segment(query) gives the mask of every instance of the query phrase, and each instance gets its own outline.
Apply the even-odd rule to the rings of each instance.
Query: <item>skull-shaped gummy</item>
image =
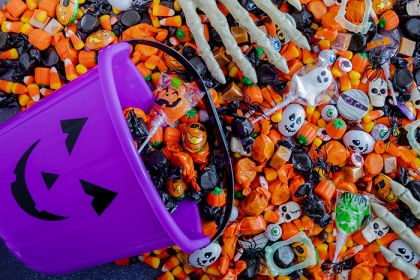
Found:
[[[386,234],[387,234],[389,230],[389,226],[385,223],[379,218],[377,218],[373,220],[361,231],[363,236],[369,243],[376,239],[378,239],[382,237]]]
[[[381,107],[385,105],[385,99],[388,94],[387,88],[388,90],[387,84],[384,79],[379,78],[377,78],[370,81],[369,86],[369,96],[372,106],[377,107]]]
[[[289,137],[295,135],[303,125],[305,118],[305,111],[301,105],[297,104],[291,104],[286,107],[286,108],[283,113],[283,117],[281,122],[279,122],[278,127],[279,130],[281,134],[287,137]]]
[[[279,206],[279,208],[277,211],[280,215],[280,220],[279,224],[286,222],[290,222],[300,217],[301,213],[301,208],[298,203],[291,201],[289,202]]]

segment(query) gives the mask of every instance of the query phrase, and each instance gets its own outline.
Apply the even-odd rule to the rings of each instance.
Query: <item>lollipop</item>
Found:
[[[347,237],[352,233],[359,229],[362,223],[370,214],[369,202],[367,198],[364,196],[348,192],[344,192],[337,200],[336,213],[336,218],[335,220],[338,231],[336,242],[336,249],[334,254],[334,258],[332,263],[336,263],[339,253],[342,247],[345,243]]]
[[[313,106],[321,104],[329,100],[325,96],[325,92],[329,87],[333,79],[331,72],[327,67],[333,64],[336,58],[336,56],[334,52],[330,50],[324,50],[319,54],[318,62],[307,66],[295,73],[292,78],[292,83],[289,91],[285,99],[272,108],[264,112],[264,114],[252,121],[253,124],[261,120],[265,116],[269,116],[284,107],[295,101],[297,101],[303,105]]]
[[[152,126],[146,139],[138,151],[141,152],[159,128],[164,124],[170,124],[174,123],[178,120],[194,106],[202,96],[202,94],[197,88],[190,84],[186,85],[179,77],[170,77],[169,75],[162,73],[160,80],[155,91],[155,96],[153,106],[154,109],[158,114],[152,122]]]

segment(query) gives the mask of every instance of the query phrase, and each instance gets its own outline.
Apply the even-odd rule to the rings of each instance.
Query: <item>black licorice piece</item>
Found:
[[[355,52],[359,52],[363,50],[363,49],[366,45],[366,36],[360,33],[354,33],[352,35],[348,49],[349,50]]]
[[[206,191],[210,191],[214,189],[218,184],[219,180],[217,174],[216,169],[214,165],[210,165],[212,166],[207,167],[200,172],[200,175],[197,181],[198,184],[201,188],[202,189]]]
[[[10,36],[6,33],[0,32],[0,49],[1,51],[5,51],[10,49],[12,48]]]
[[[41,61],[44,66],[50,68],[55,66],[59,63],[60,59],[54,47],[50,46],[50,47],[43,51],[42,50],[41,57]]]
[[[414,81],[413,73],[410,70],[406,69],[397,69],[394,74],[393,82],[396,86],[405,90],[406,91],[408,91],[411,87]]]
[[[419,69],[415,71],[414,74],[414,79],[417,85],[420,85],[420,69]]]
[[[30,49],[32,45],[29,43],[28,38],[27,36],[22,33],[21,33],[17,35],[15,39],[12,40],[13,47],[16,48],[19,54],[20,55],[21,55],[26,52]]]
[[[420,41],[420,19],[416,18],[411,18],[403,26],[406,33],[408,35],[412,38],[409,39],[412,39],[416,41]]]
[[[256,71],[257,75],[258,81],[265,84],[269,84],[271,85],[278,81],[278,75],[275,69],[270,63],[266,62],[261,62],[259,66]]]
[[[159,4],[163,6],[165,6],[173,10],[174,8],[174,2],[168,1],[161,1]]]
[[[196,56],[189,60],[189,61],[201,76],[203,74],[207,71],[207,68],[202,58],[197,56]]]
[[[249,138],[252,134],[254,131],[254,126],[246,117],[242,116],[235,116],[233,120],[231,125],[233,134],[241,139]]]
[[[134,0],[133,3],[133,7],[137,12],[141,13],[143,12],[147,12],[150,5],[151,5],[152,1],[153,0]]]
[[[78,25],[78,31],[79,31],[86,34],[90,34],[94,32],[98,29],[100,25],[100,19],[91,14],[87,13],[88,14],[83,15],[81,19],[79,20]]]
[[[132,9],[124,12],[121,17],[120,21],[124,26],[129,27],[133,26],[141,22],[141,17],[139,13],[136,10]]]
[[[276,265],[280,268],[284,269],[290,267],[293,262],[295,256],[293,251],[291,247],[286,245],[286,246],[281,247],[275,252],[274,257],[274,261]]]
[[[33,72],[36,66],[37,66],[37,62],[36,60],[31,58],[29,53],[27,52],[20,55],[19,60],[21,67],[29,74],[33,74]]]
[[[311,26],[313,21],[313,16],[307,9],[305,5],[304,6],[303,4],[301,12],[296,10],[291,14],[294,19],[296,23],[296,27],[298,30],[302,30]]]
[[[408,68],[410,66],[410,62],[401,57],[392,57],[390,60],[391,64],[395,66],[397,69],[401,69]]]

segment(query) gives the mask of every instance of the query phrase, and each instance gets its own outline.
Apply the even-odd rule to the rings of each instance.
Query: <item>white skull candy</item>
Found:
[[[210,265],[216,261],[219,257],[221,253],[221,248],[220,244],[212,243],[207,246],[199,250],[194,251],[189,257],[189,261],[192,266],[199,268],[206,267]]]
[[[406,8],[407,14],[410,16],[420,16],[420,3],[418,1],[414,1],[407,3]]]
[[[389,249],[395,253],[396,255],[400,257],[406,262],[414,265],[418,263],[420,259],[420,256],[416,253],[414,251],[412,247],[402,239],[398,239],[400,240],[396,240],[390,244]]]
[[[326,90],[330,85],[332,81],[332,74],[327,68],[323,67],[316,67],[305,75],[303,76],[293,75],[292,84],[296,85],[296,94],[301,98],[305,100],[309,106],[315,106],[315,99],[318,94]]]
[[[410,92],[411,97],[410,99],[412,103],[413,103],[416,108],[416,109],[420,109],[420,93],[418,87],[414,87]]]
[[[366,241],[370,243],[371,242],[376,239],[378,239],[382,237],[386,234],[387,234],[389,230],[389,226],[385,223],[379,218],[377,218],[368,223],[368,225],[362,230],[362,234]]]
[[[283,113],[283,117],[281,122],[279,122],[278,127],[279,130],[281,134],[287,137],[295,135],[303,125],[304,124],[305,116],[305,111],[301,105],[297,104],[291,104],[286,107],[286,108]]]
[[[378,79],[373,79],[369,84],[369,96],[372,106],[377,107],[383,107],[385,104],[385,99],[388,94],[387,88],[388,89],[386,81],[380,78],[376,78]]]
[[[351,150],[360,154],[367,154],[373,151],[375,143],[375,139],[369,134],[363,131],[357,130],[351,130],[353,131],[349,131],[344,135],[343,140],[345,145]]]
[[[281,224],[285,222],[290,222],[300,217],[301,213],[301,208],[298,203],[292,201],[285,204],[279,206],[279,208],[277,211],[280,215],[280,220],[278,224]]]

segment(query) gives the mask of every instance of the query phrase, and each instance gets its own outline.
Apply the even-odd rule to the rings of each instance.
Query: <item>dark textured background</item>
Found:
[[[107,264],[64,275],[59,275],[55,276],[38,273],[27,267],[13,256],[8,250],[2,241],[0,241],[0,280],[36,280],[40,279],[45,280],[50,280],[97,279],[105,280],[116,279],[123,279],[127,280],[131,279],[146,280],[156,279],[162,272],[158,270],[155,270],[141,263],[136,263],[130,266],[120,267],[113,264]]]

